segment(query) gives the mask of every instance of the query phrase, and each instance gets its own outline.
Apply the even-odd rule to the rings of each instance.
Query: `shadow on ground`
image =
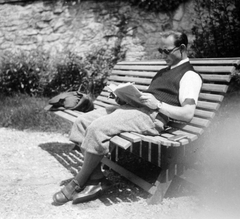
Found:
[[[133,184],[113,171],[107,168],[109,167],[103,166],[104,171],[107,177],[112,184],[110,188],[99,197],[99,199],[103,204],[107,206],[118,203],[123,202],[135,202],[148,197],[148,193]],[[41,144],[38,146],[42,149],[48,152],[52,156],[69,171],[74,177],[80,169],[83,163],[83,155],[75,145],[70,143],[50,142],[52,143]],[[63,179],[63,181],[58,183],[59,185],[66,184],[69,179]]]

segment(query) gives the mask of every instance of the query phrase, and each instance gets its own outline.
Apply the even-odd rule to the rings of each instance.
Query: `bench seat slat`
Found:
[[[167,130],[166,133],[175,134],[173,135],[178,135],[182,134],[186,135],[189,140],[192,141],[196,140],[198,137],[196,134],[193,134],[182,130],[174,129],[169,129],[171,130]],[[163,136],[166,134],[164,133],[160,134]]]
[[[141,141],[141,137],[137,135],[133,134],[135,133],[123,132],[125,133],[121,133],[120,136],[121,137],[133,143],[140,142]]]
[[[103,108],[105,108],[103,106],[95,104],[94,108],[96,109]]]
[[[191,141],[186,134],[186,138],[181,139],[176,142],[178,142],[182,145],[186,145],[187,144]],[[170,137],[176,136],[176,135],[172,133],[167,132],[163,133],[165,132],[161,133],[161,137],[163,137],[167,139]]]
[[[63,110],[70,115],[77,117],[81,115],[81,114],[85,114],[84,113],[76,110]]]
[[[111,106],[111,104],[109,104],[96,100],[94,102],[95,106],[106,107]]]
[[[155,144],[160,144],[164,146],[177,146],[175,147],[182,145],[178,142],[171,141],[163,137],[159,136],[154,136],[144,135],[137,133],[133,133],[141,137],[142,138],[142,142],[143,141],[149,142]]]
[[[99,101],[101,101],[107,104],[114,105],[116,105],[117,104],[115,100],[114,99],[103,96],[100,96],[96,99]]]
[[[176,141],[171,141],[164,137],[159,135],[160,136],[154,136],[155,139],[159,142],[160,142],[161,145],[168,146],[179,147],[177,146],[185,145],[189,143],[189,140],[187,139],[182,139],[178,141],[174,142]]]
[[[126,150],[128,148],[133,144],[131,142],[116,135],[117,136],[112,137],[110,140],[110,142]]]
[[[66,119],[68,121],[72,122],[73,123],[76,119],[76,117],[74,117],[71,115],[63,111],[55,111],[54,113],[60,117]]]

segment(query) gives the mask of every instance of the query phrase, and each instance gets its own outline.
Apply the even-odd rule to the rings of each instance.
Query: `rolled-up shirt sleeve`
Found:
[[[189,71],[185,73],[180,82],[179,99],[181,106],[185,99],[194,99],[196,105],[198,100],[199,95],[202,85],[202,80],[200,76],[196,73],[192,71]]]

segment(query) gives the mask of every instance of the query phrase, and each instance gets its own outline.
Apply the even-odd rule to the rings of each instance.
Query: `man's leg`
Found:
[[[104,155],[99,155],[86,152],[85,150],[81,149],[81,150],[84,155],[84,162],[82,167],[78,174],[74,178],[71,182],[66,185],[61,191],[56,193],[53,197],[55,204],[63,204],[67,202],[72,199],[76,189],[76,187],[81,187],[86,183],[89,178],[96,181],[102,179],[104,176],[101,170],[101,166],[100,162]],[[86,132],[86,130],[91,123],[98,118],[109,114],[113,112],[117,107],[111,107],[109,108],[104,108],[97,110],[92,111],[88,113],[81,115],[74,123],[71,130],[70,136],[70,140],[72,141],[81,147],[81,144],[84,139]]]
[[[55,193],[55,200],[56,198],[62,202],[66,202],[75,196],[71,192],[77,185],[81,187],[86,183],[90,176],[93,176],[94,172],[98,166],[103,156],[109,152],[109,139],[113,136],[120,133],[125,131],[156,135],[159,133],[155,128],[155,119],[151,117],[151,113],[146,110],[136,110],[130,107],[131,108],[119,109],[112,113],[94,120],[88,127],[86,134],[81,146],[85,151],[85,156],[84,163],[82,168],[73,181],[64,188],[69,192],[65,192],[66,193],[71,195],[67,196],[68,200],[64,199],[64,191],[62,191],[62,194],[58,193],[57,196]],[[78,196],[81,197],[81,191]]]
[[[114,136],[123,132],[134,132],[142,134],[157,135],[160,133],[156,129],[155,119],[152,115],[152,111],[144,109],[136,109],[129,107],[121,108],[116,110],[112,113],[106,116],[101,117],[93,121],[89,127],[88,126],[87,132],[81,146],[82,149],[90,153],[102,155],[109,153],[109,140]]]
[[[70,134],[69,139],[74,142],[80,147],[85,137],[87,128],[90,126],[93,121],[101,117],[108,115],[117,109],[119,107],[114,107],[104,108],[97,110],[95,110],[85,114],[81,115],[74,123],[71,130]],[[100,179],[104,177],[104,176],[101,170],[101,166],[100,161],[99,164],[94,168],[93,166],[92,174],[90,174],[89,179],[94,180]],[[86,157],[89,157],[93,154],[86,154],[84,149],[82,147],[81,151],[84,155],[84,164],[86,159],[86,162],[88,162],[88,158]],[[80,180],[82,172],[82,171],[86,172],[84,167],[82,167],[81,172],[78,173],[76,177],[78,178],[81,185],[82,183]],[[78,177],[79,173],[81,175]]]
[[[105,116],[112,113],[112,112],[116,110],[117,107],[110,107],[108,108],[102,108],[85,113],[80,115],[73,124],[70,132],[69,139],[70,140],[78,145],[82,146],[81,145],[85,137],[87,128],[88,128],[91,123],[95,120],[103,116]]]
[[[101,174],[99,173],[100,163],[103,157],[103,155],[98,155],[86,152],[85,151],[84,158],[84,162],[82,167],[78,174],[75,177],[75,181],[76,179],[80,187],[83,187],[86,183],[87,181],[90,177],[90,175],[93,180],[95,176],[96,179],[100,179],[97,177]]]

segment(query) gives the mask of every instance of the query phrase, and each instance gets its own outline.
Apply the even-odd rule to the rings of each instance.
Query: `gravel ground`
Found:
[[[212,208],[203,204],[198,197],[192,197],[188,196],[168,199],[164,199],[163,203],[158,205],[147,205],[146,200],[146,193],[119,177],[118,185],[96,200],[84,204],[72,205],[70,202],[62,206],[56,206],[52,205],[52,195],[59,190],[59,183],[64,179],[72,177],[72,173],[61,162],[59,162],[61,158],[57,159],[53,156],[54,148],[71,147],[71,143],[67,140],[67,136],[54,133],[46,133],[26,131],[22,131],[0,128],[0,219],[7,218],[11,219],[16,218],[66,218],[111,219],[128,219],[132,218],[141,219],[157,219],[161,218],[165,219],[210,218],[236,218],[233,214],[226,216],[226,212],[222,207]]]

